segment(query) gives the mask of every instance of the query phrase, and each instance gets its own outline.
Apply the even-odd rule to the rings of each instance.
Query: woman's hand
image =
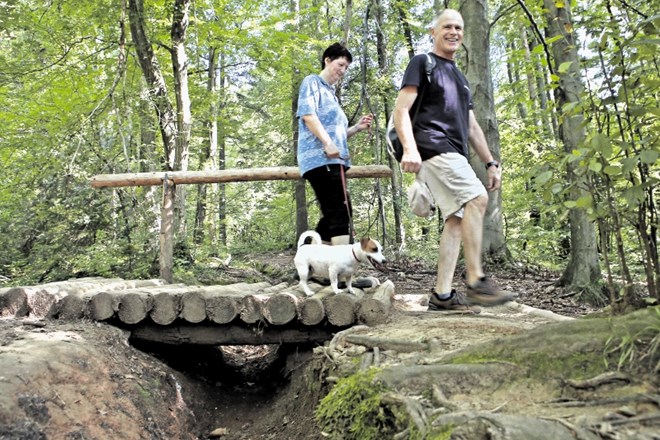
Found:
[[[356,123],[356,129],[357,127],[358,131],[368,130],[370,129],[373,122],[373,114],[366,114],[368,115],[363,115],[360,119],[360,120],[357,125]]]
[[[327,157],[332,159],[341,157],[340,156],[340,152],[335,143],[331,141],[330,143],[323,145],[323,149]]]

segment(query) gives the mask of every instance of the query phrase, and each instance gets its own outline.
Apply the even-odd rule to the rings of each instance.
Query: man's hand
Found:
[[[501,172],[500,167],[490,166],[487,171],[487,184],[486,189],[490,192],[497,190],[501,187]]]
[[[416,149],[414,152],[406,152],[405,150],[400,163],[401,169],[405,172],[418,173],[420,170],[422,161],[419,153]]]

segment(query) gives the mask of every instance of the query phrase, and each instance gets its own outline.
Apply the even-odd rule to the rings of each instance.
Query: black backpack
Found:
[[[401,161],[403,153],[403,147],[398,137],[393,120],[393,113],[389,117],[386,133],[386,140],[388,148],[388,152],[399,162]],[[428,52],[426,55],[425,67],[425,71],[428,83],[431,84],[431,75],[437,61]],[[415,111],[411,119],[411,123],[414,129],[414,123],[421,104],[425,88],[420,86],[421,90],[417,97],[416,102]]]

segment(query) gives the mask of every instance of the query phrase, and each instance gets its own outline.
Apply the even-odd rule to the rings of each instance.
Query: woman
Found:
[[[325,50],[321,61],[322,71],[318,74],[309,75],[303,81],[300,88],[298,101],[299,135],[297,151],[297,159],[302,177],[309,181],[315,193],[320,206],[322,216],[316,228],[323,241],[334,245],[350,243],[350,218],[352,210],[343,186],[342,181],[342,171],[348,170],[351,165],[347,139],[360,131],[369,129],[373,120],[373,115],[363,115],[355,126],[348,127],[348,122],[335,94],[335,86],[341,79],[352,62],[352,55],[342,44],[334,43]]]

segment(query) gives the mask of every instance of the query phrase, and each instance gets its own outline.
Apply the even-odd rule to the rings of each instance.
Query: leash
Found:
[[[347,212],[349,221],[349,243],[353,245],[354,239],[354,227],[350,207],[348,197],[347,187],[345,173],[345,167],[343,163],[340,166],[340,173],[343,190],[344,196],[344,203],[346,207]]]

